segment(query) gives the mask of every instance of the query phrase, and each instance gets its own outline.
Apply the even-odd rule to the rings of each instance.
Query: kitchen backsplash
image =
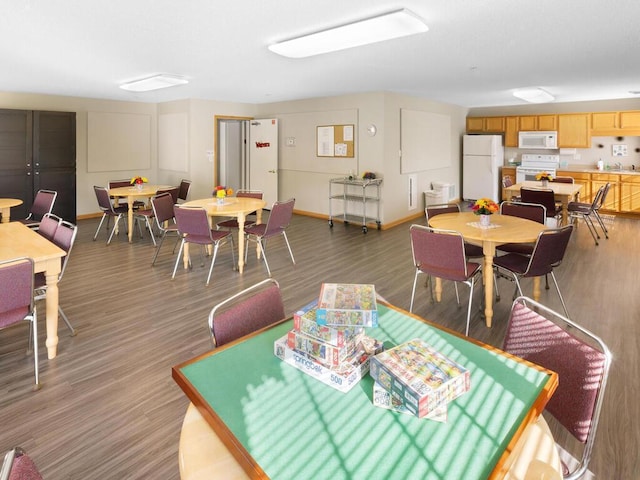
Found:
[[[582,149],[536,150],[512,148],[506,147],[504,153],[505,165],[509,165],[512,158],[515,164],[520,164],[522,153],[543,154],[560,154],[561,167],[582,165],[595,168],[599,159],[612,167],[619,161],[624,169],[631,169],[633,164],[636,169],[640,169],[640,137],[629,136],[625,137],[603,137],[593,136],[591,142],[593,146],[589,149]]]

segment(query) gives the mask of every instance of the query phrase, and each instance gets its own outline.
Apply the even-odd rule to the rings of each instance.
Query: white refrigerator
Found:
[[[462,185],[462,199],[467,200],[476,200],[483,197],[490,198],[496,202],[500,202],[500,169],[503,165],[504,151],[502,144],[502,137],[498,135],[464,135],[463,140]]]

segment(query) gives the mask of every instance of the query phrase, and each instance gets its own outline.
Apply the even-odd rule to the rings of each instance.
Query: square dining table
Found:
[[[509,468],[507,460],[527,427],[536,421],[558,385],[557,374],[425,320],[381,301],[378,305],[379,327],[366,329],[367,335],[382,340],[387,348],[421,337],[437,350],[470,371],[470,390],[447,405],[447,421],[438,422],[373,406],[373,379],[367,375],[347,393],[335,390],[282,361],[274,355],[274,341],[283,336],[294,326],[291,317],[172,368],[173,377],[250,478],[376,479],[413,478],[441,480],[502,478]]]
[[[56,358],[57,352],[58,338],[57,334],[58,326],[58,306],[59,298],[58,279],[61,269],[61,259],[66,255],[65,251],[54,244],[35,231],[19,222],[12,222],[8,223],[0,223],[0,260],[7,260],[20,257],[29,257],[33,259],[35,272],[44,272],[47,286],[46,305],[46,343],[49,359]]]

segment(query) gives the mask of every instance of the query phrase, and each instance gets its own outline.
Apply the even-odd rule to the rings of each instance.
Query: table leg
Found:
[[[53,269],[47,269],[45,272],[47,291],[45,302],[46,302],[46,345],[49,360],[55,358],[57,354],[58,336],[57,337],[58,325],[58,310],[59,300],[58,277],[60,269],[60,260],[56,257],[55,262],[50,262],[49,265],[54,267]],[[57,263],[58,268],[56,272],[54,263]]]
[[[127,197],[128,205],[128,238],[129,242],[132,242],[133,232],[133,210],[134,198],[133,196],[129,196]]]
[[[245,237],[244,227],[245,223],[245,214],[241,212],[237,215],[238,229],[238,265],[238,269],[239,273],[243,274],[244,264]]]
[[[440,302],[442,297],[442,279],[436,276],[435,281],[435,288],[434,286],[435,292],[435,298],[436,302]]]
[[[1,217],[2,215],[1,223],[9,223],[10,219],[10,207],[8,207],[0,209]]]
[[[561,199],[562,209],[562,226],[568,225],[568,207],[569,199],[570,199],[568,195],[564,196],[563,195]]]
[[[485,297],[485,320],[487,328],[491,328],[492,324],[493,310],[493,291],[494,287],[493,280],[493,259],[495,255],[495,245],[490,242],[484,242],[483,247],[484,259],[485,263],[483,269],[483,273]]]
[[[539,301],[540,295],[540,287],[541,277],[534,277],[533,280],[533,298],[535,301]]]

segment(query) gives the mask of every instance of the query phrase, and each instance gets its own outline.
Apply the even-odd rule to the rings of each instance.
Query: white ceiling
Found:
[[[391,91],[467,107],[514,105],[525,103],[511,96],[514,88],[541,86],[562,102],[639,97],[628,92],[640,89],[640,64],[638,60],[640,5],[638,0],[407,0],[401,2],[388,0],[107,0],[0,0],[0,92],[23,92],[134,101],[159,102],[189,98],[252,103],[263,103],[364,92]],[[304,59],[283,58],[266,49],[270,43],[404,7],[424,18],[430,29],[427,33]],[[145,93],[130,93],[117,88],[120,83],[158,73],[182,74],[190,79],[189,85]]]

